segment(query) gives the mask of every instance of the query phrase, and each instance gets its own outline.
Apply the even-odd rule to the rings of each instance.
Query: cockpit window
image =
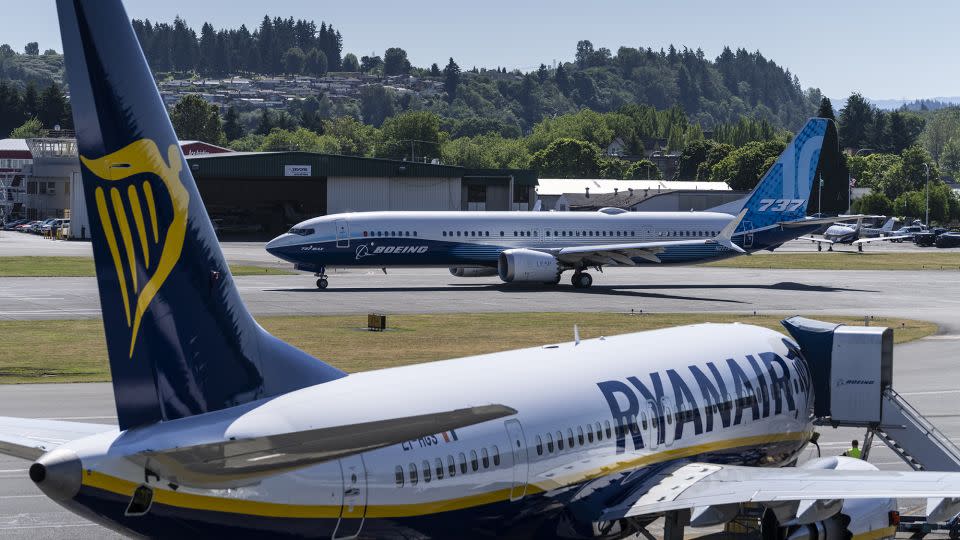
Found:
[[[293,227],[288,232],[295,235],[306,236],[311,235],[316,231],[312,228],[299,228]]]

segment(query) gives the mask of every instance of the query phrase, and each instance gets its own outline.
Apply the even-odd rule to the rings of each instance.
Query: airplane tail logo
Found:
[[[156,144],[152,140],[141,139],[111,154],[96,159],[80,158],[86,168],[104,182],[95,188],[96,211],[103,228],[117,278],[130,335],[129,355],[132,359],[139,329],[144,313],[179,259],[183,248],[189,205],[189,193],[179,178],[182,165],[179,148],[171,144],[165,161]],[[165,194],[172,211],[170,223],[160,226],[157,208],[159,194]],[[155,189],[154,184],[162,185],[163,189]]]
[[[743,208],[748,211],[741,225],[741,230],[745,229],[747,223],[754,230],[782,222],[803,219],[806,215],[807,206],[814,183],[829,120],[821,118],[813,118],[808,121],[804,127],[792,140],[773,166],[767,171],[749,197]]]

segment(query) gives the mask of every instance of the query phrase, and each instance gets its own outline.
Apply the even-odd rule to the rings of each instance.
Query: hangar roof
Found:
[[[239,152],[186,156],[193,175],[202,178],[272,178],[288,176],[325,177],[335,176],[344,177],[414,177],[459,178],[466,176],[484,177],[513,176],[516,183],[527,185],[536,185],[536,174],[529,170],[495,169],[468,169],[463,167],[371,158],[292,151],[288,152]],[[309,171],[301,169],[295,174],[287,170],[287,166],[309,166]]]

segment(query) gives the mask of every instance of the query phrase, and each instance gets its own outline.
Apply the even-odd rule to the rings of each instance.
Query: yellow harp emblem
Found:
[[[165,161],[155,141],[141,139],[111,154],[95,159],[80,158],[83,164],[95,175],[108,183],[95,189],[96,211],[103,229],[117,275],[124,307],[127,324],[131,331],[129,354],[131,359],[143,315],[181,255],[185,236],[189,202],[189,193],[180,180],[182,165],[179,147],[170,144]],[[153,178],[119,184],[122,180],[145,173],[158,177],[169,195],[173,218],[164,231],[158,223],[157,202],[151,182]],[[138,282],[138,258],[148,280],[141,286]]]

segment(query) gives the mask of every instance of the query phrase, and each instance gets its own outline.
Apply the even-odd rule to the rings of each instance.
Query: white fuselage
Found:
[[[282,533],[290,518],[313,520],[318,535],[340,527],[340,534],[361,527],[367,532],[402,526],[433,535],[448,517],[464,523],[500,516],[506,521],[486,523],[495,533],[519,512],[550,514],[550,508],[579,504],[569,489],[593,481],[618,484],[631,473],[686,458],[758,465],[779,465],[792,461],[810,438],[812,397],[807,366],[784,335],[754,326],[734,324],[674,328],[356,374],[262,402],[119,433],[110,433],[66,444],[83,461],[85,497],[128,497],[145,478],[144,469],[123,457],[154,448],[184,447],[232,437],[242,439],[418,415],[488,404],[504,404],[518,411],[504,421],[493,421],[243,483],[228,489],[170,488],[170,479],[147,478],[162,509],[203,525],[209,511],[265,521]],[[137,528],[137,518],[128,518],[122,526]]]

